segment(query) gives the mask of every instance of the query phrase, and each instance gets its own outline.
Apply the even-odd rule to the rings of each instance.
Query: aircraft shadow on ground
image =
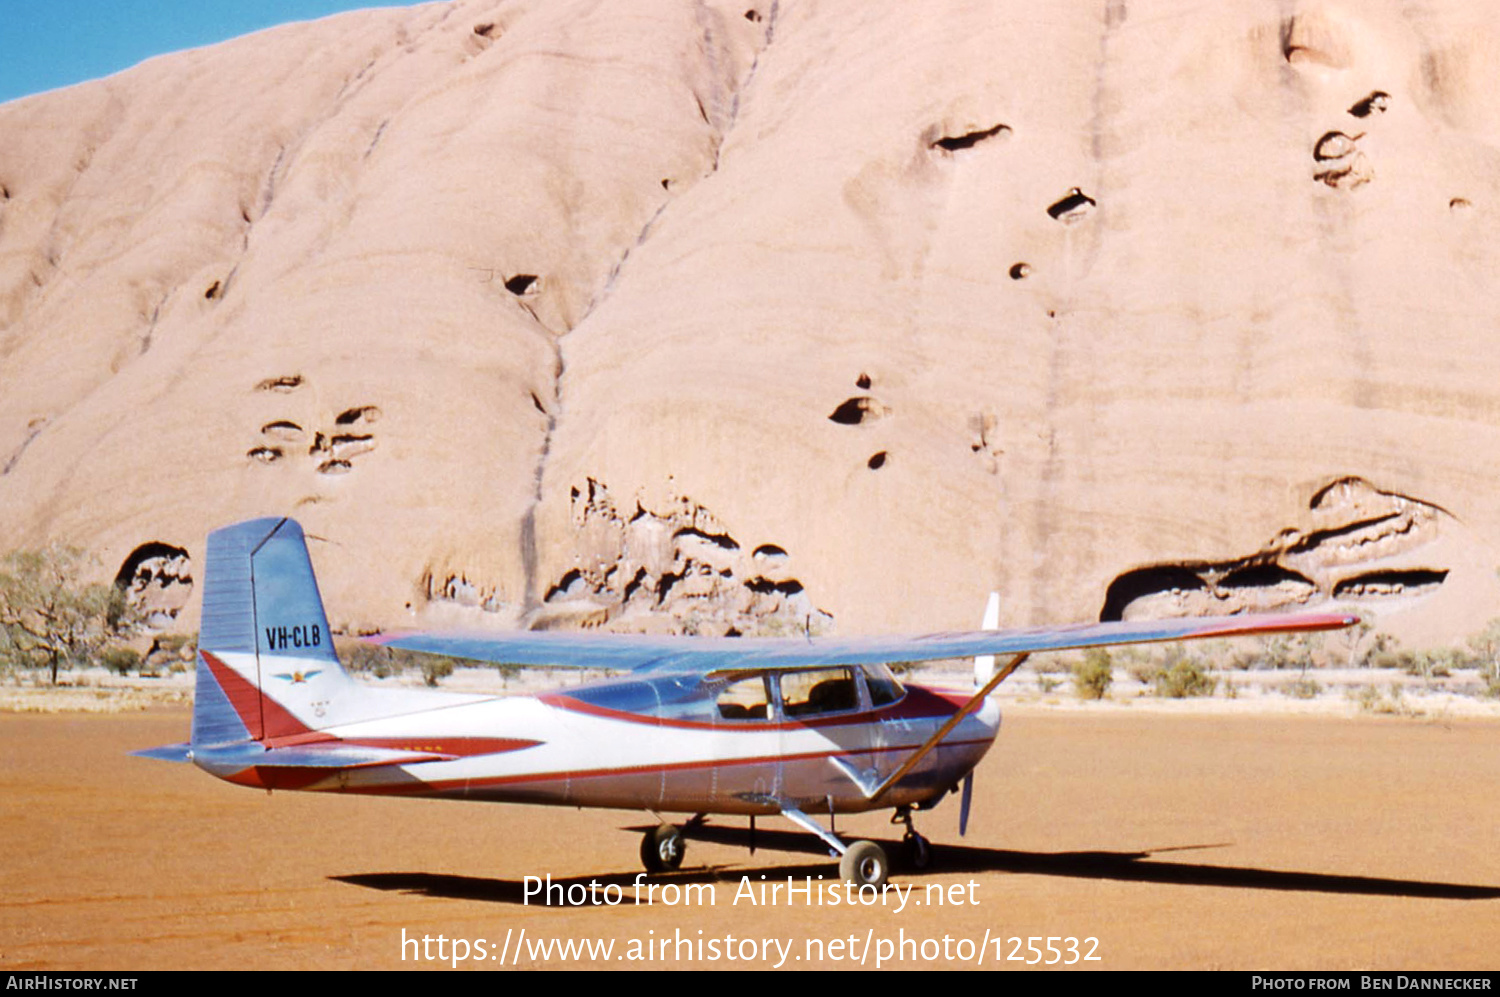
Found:
[[[1032,852],[935,843],[933,864],[925,874],[994,872],[1141,883],[1435,899],[1480,900],[1500,898],[1500,887],[1338,874],[1154,861],[1152,856],[1169,852],[1211,849],[1226,845],[1198,845],[1129,852],[1088,851]],[[754,837],[757,849],[820,855],[816,863],[801,865],[753,865],[687,867],[672,873],[646,875],[638,872],[550,879],[553,886],[619,886],[625,905],[648,903],[647,884],[739,883],[744,876],[757,883],[763,875],[767,882],[837,877],[837,868],[820,841],[797,831],[759,830]],[[545,903],[535,892],[528,898],[526,881],[416,872],[386,872],[332,876],[333,880],[367,888],[433,897],[538,906]],[[748,847],[750,837],[747,829],[708,825],[691,829],[688,840]],[[925,875],[901,867],[899,842],[881,841],[893,861],[896,878]]]

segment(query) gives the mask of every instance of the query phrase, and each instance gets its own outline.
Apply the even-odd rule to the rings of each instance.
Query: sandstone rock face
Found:
[[[116,77],[0,105],[0,548],[61,539],[93,549],[157,619],[194,627],[193,571],[209,529],[250,515],[295,515],[308,531],[335,626],[573,626],[706,632],[862,632],[973,627],[989,590],[1001,591],[1005,625],[1304,606],[1349,606],[1411,642],[1458,639],[1500,613],[1500,350],[1493,344],[1500,317],[1500,26],[1477,1],[1103,4],[901,3],[460,1],[336,16],[151,61]]]

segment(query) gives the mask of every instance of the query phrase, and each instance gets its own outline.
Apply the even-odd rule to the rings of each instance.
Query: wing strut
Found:
[[[1030,652],[1024,652],[1014,656],[946,722],[898,768],[878,786],[868,793],[868,798],[873,801],[878,799],[907,774],[929,753],[1002,682],[1020,666],[1029,656]]]

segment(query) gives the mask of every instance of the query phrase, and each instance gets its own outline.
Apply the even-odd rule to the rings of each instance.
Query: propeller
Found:
[[[994,673],[996,659],[994,655],[977,655],[974,660],[974,684],[977,689],[990,680]],[[989,596],[981,625],[981,630],[997,630],[999,622],[1000,597],[998,592],[992,591]]]

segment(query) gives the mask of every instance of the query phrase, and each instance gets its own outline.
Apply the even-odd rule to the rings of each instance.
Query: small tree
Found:
[[[55,544],[41,550],[14,551],[0,562],[0,628],[4,628],[9,654],[23,662],[50,668],[52,684],[56,684],[60,668],[83,662],[103,648],[111,636],[111,620],[123,618],[123,592],[107,584],[81,584],[79,578],[88,562],[80,550]]]

